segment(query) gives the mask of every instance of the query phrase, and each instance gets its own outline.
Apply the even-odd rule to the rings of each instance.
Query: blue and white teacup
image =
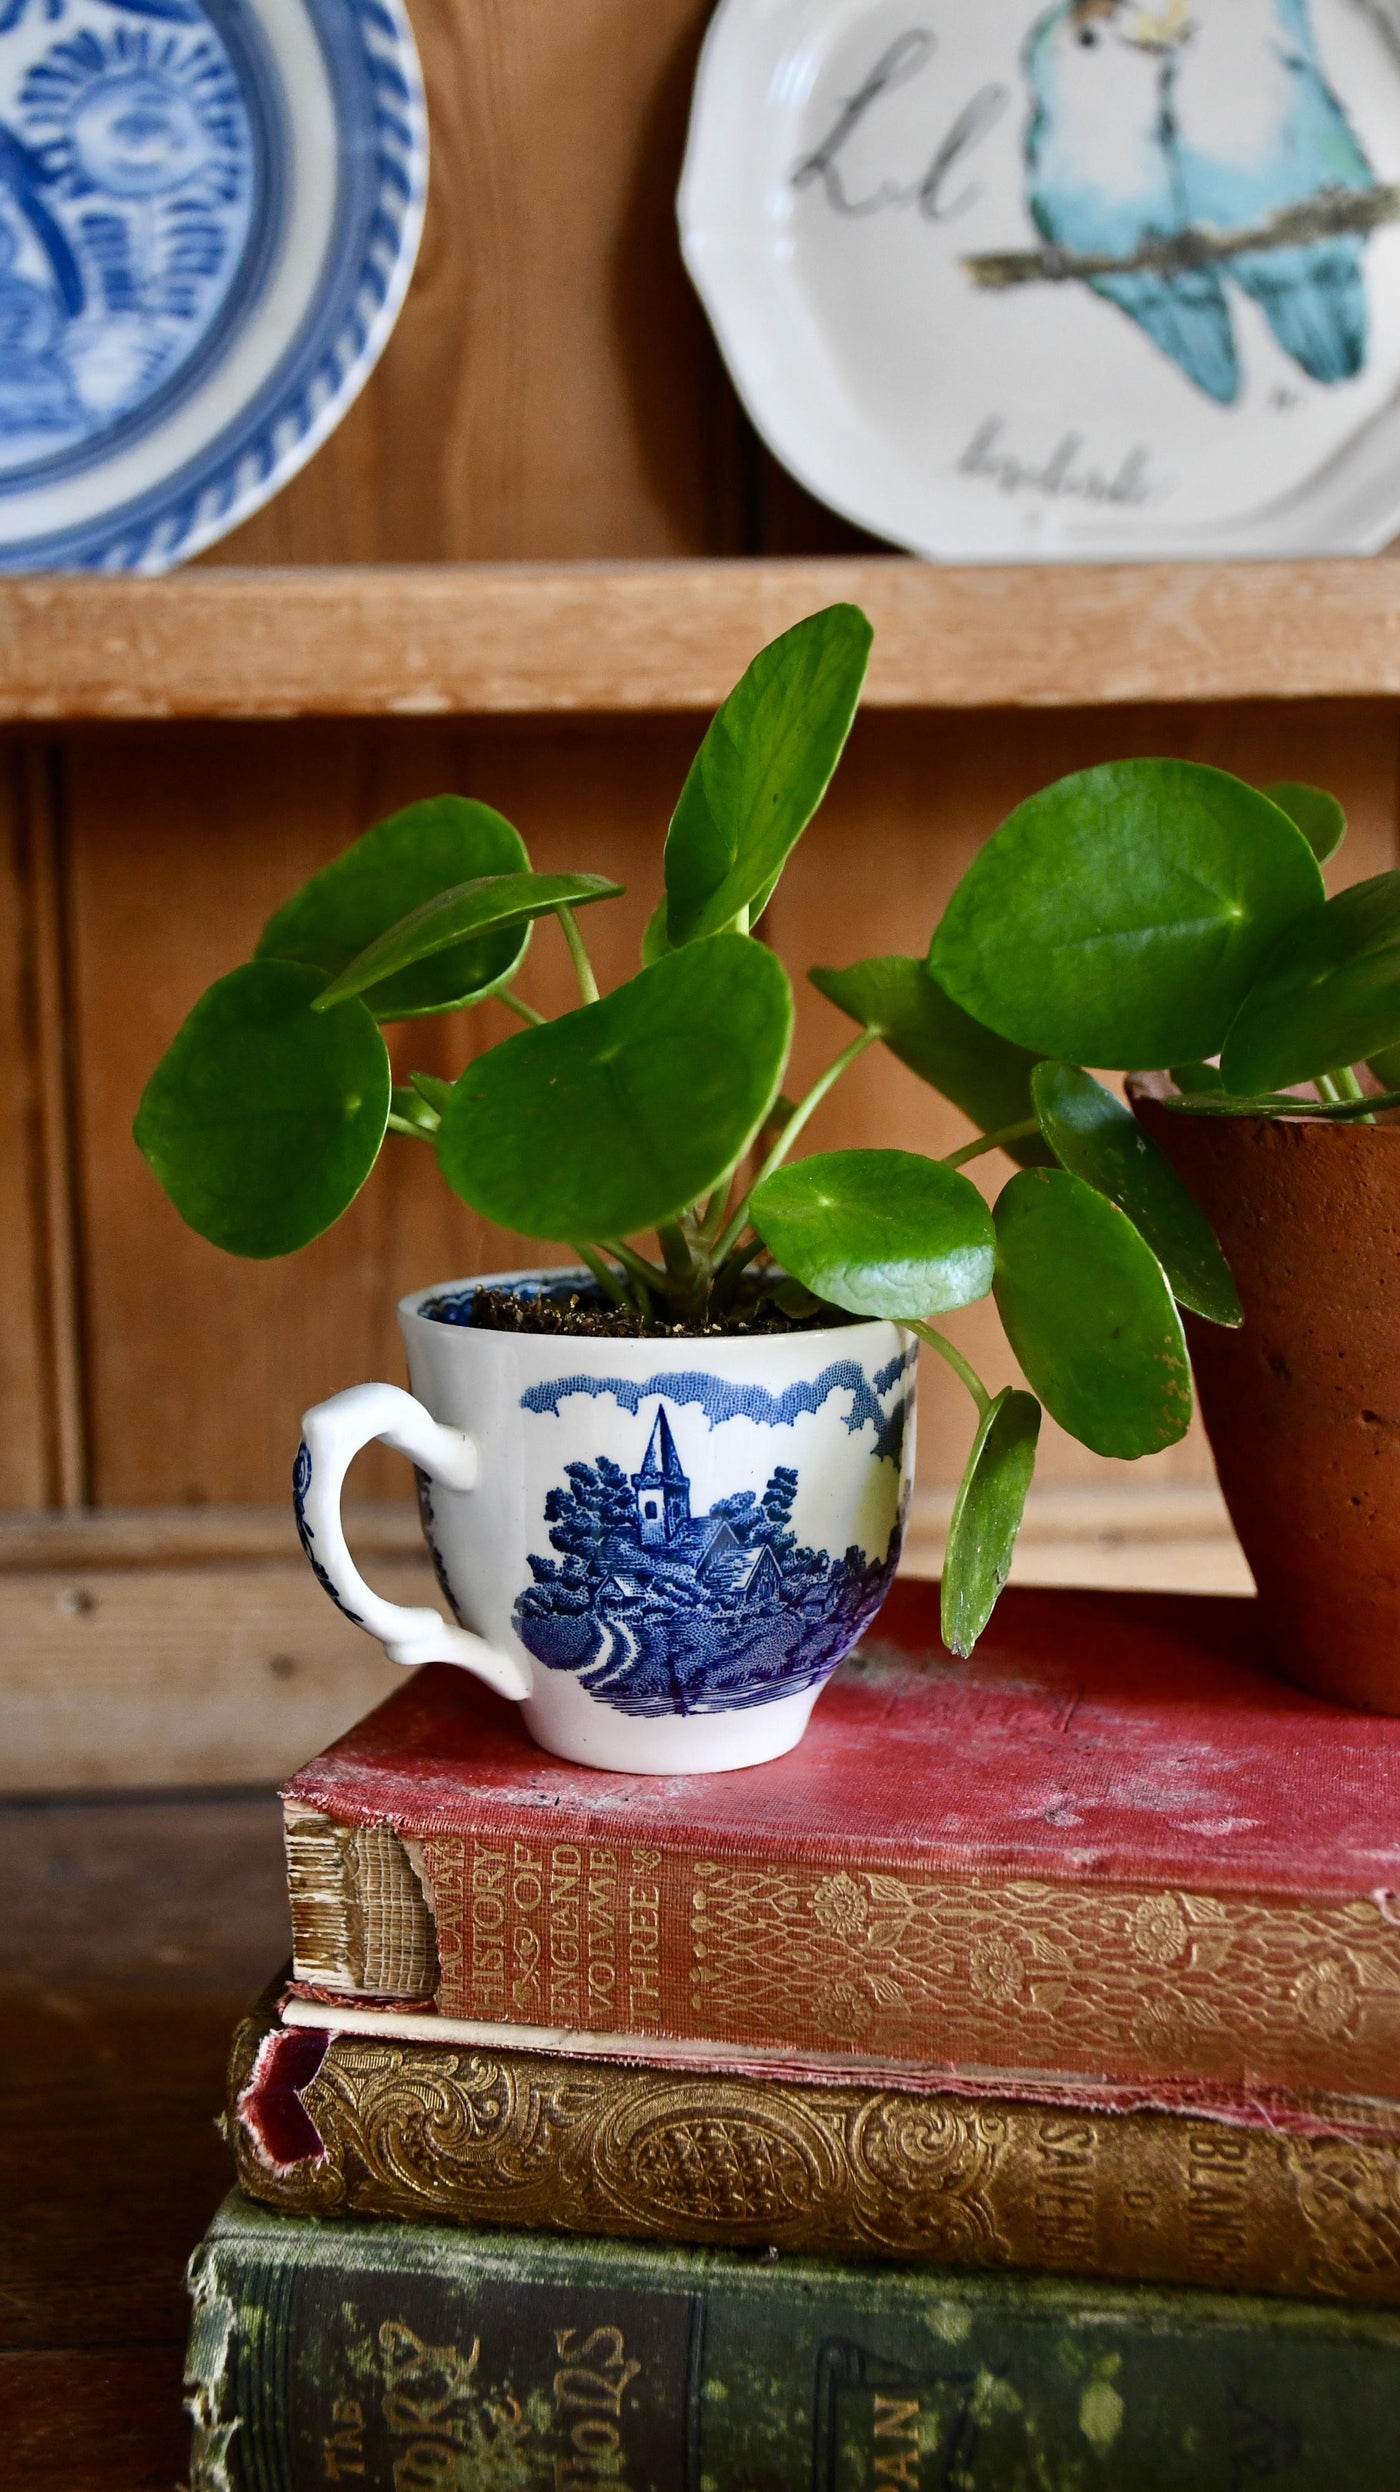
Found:
[[[551,1753],[604,1769],[661,1774],[722,1771],[776,1758],[800,1741],[819,1690],[877,1612],[895,1573],[913,1467],[916,1340],[905,1328],[883,1319],[756,1336],[614,1338],[498,1332],[470,1323],[473,1294],[485,1288],[543,1292],[588,1285],[587,1274],[503,1274],[421,1290],[399,1304],[413,1393],[385,1383],[357,1385],[308,1411],[294,1481],[302,1543],[326,1591],[400,1663],[456,1663],[521,1705],[530,1736]],[[352,1456],[374,1439],[402,1450],[418,1467],[423,1525],[454,1620],[380,1599],[360,1577],[342,1535],[340,1489]]]

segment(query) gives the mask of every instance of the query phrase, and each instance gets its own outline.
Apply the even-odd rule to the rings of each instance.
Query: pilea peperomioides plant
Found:
[[[136,1139],[183,1218],[221,1248],[255,1258],[291,1253],[325,1230],[355,1198],[389,1133],[434,1150],[448,1186],[486,1218],[573,1251],[617,1323],[655,1332],[879,1315],[903,1321],[955,1369],[975,1403],[976,1431],[954,1511],[943,1586],[943,1633],[954,1652],[971,1650],[1005,1580],[1033,1466],[1042,1406],[1095,1451],[1134,1459],[1179,1439],[1191,1417],[1191,1376],[1177,1303],[1231,1325],[1239,1305],[1215,1237],[1183,1186],[1119,1101],[1081,1067],[1184,1064],[1191,1104],[1216,1114],[1234,1105],[1225,1081],[1274,1086],[1318,1072],[1333,1115],[1366,1112],[1341,1061],[1400,1040],[1400,910],[1373,885],[1325,910],[1315,851],[1340,833],[1332,800],[1299,788],[1262,795],[1222,773],[1179,763],[1134,763],[1079,775],[1020,807],[963,877],[925,960],[894,956],[810,976],[860,1027],[800,1101],[782,1096],[794,1011],[787,971],[753,931],[836,766],[856,708],[872,635],[859,610],[838,604],[764,648],[707,729],[665,839],[664,886],[637,975],[600,995],[578,916],[621,890],[595,873],[536,874],[517,831],[486,805],[449,795],[412,806],[371,830],[273,915],[252,959],[205,992],[150,1081],[136,1121]],[[846,1067],[880,1042],[969,1116],[979,1135],[940,1160],[900,1149],[793,1154],[808,1119]],[[381,1025],[468,1007],[496,995],[528,1025],[446,1081],[420,1074],[396,1089]],[[990,1391],[932,1319],[992,1292],[1032,1390]],[[514,988],[537,919],[555,918],[578,974],[579,1006],[548,1022]],[[998,1146],[1022,1163],[991,1209],[961,1167]]]

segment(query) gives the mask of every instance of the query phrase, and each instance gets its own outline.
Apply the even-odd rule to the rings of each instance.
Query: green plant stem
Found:
[[[941,1164],[951,1169],[956,1169],[986,1152],[1012,1142],[1031,1137],[1040,1131],[1038,1120],[1032,1117],[982,1135],[971,1142],[943,1156]]]
[[[662,1252],[667,1274],[672,1281],[684,1284],[687,1289],[693,1289],[701,1273],[695,1256],[683,1230],[677,1222],[658,1226],[657,1236]]]
[[[606,1240],[606,1249],[629,1273],[646,1287],[651,1290],[665,1288],[666,1273],[623,1240]]]
[[[920,1321],[911,1321],[909,1327],[918,1337],[939,1354],[960,1378],[975,1403],[980,1419],[984,1417],[991,1405],[993,1396],[966,1359],[945,1336],[932,1327]]]
[[[588,1245],[572,1244],[571,1249],[594,1275],[615,1305],[621,1307],[627,1304],[626,1292],[618,1278],[601,1255]]]
[[[1333,1085],[1333,1101],[1340,1106],[1340,1101],[1359,1101],[1367,1096],[1349,1064],[1338,1064],[1328,1076],[1328,1082]],[[1375,1124],[1375,1118],[1368,1108],[1364,1116],[1358,1116],[1358,1124]]]
[[[546,1016],[517,995],[508,987],[502,987],[497,991],[499,1000],[525,1022],[538,1027],[544,1023]]]
[[[712,1261],[715,1244],[726,1223],[735,1174],[740,1162],[736,1161],[724,1174],[716,1186],[706,1206],[699,1223],[699,1239],[701,1250],[708,1264]]]
[[[391,1111],[387,1119],[387,1129],[411,1137],[433,1144],[435,1137],[435,1131]]]
[[[862,1029],[824,1071],[793,1110],[775,1140],[752,1185],[748,1188],[710,1249],[711,1266],[716,1269],[724,1263],[747,1221],[754,1192],[782,1163],[808,1121],[839,1078],[867,1047],[875,1043],[880,1035],[875,1029]]]
[[[740,1163],[737,1159],[724,1173],[711,1194],[699,1223],[701,1240],[707,1255],[711,1253],[726,1221],[735,1174]],[[787,1094],[780,1092],[773,1102],[761,1124],[756,1140],[760,1142],[777,1133],[797,1112],[797,1105]]]
[[[732,1304],[745,1269],[764,1251],[761,1239],[751,1236],[734,1247],[714,1275],[711,1284],[711,1302],[717,1313],[723,1314]]]
[[[1329,1073],[1323,1073],[1315,1077],[1314,1086],[1320,1099],[1327,1103],[1335,1104],[1341,1101],[1343,1094],[1334,1077]]]
[[[555,910],[573,961],[584,1004],[592,1004],[600,1000],[600,990],[573,910],[568,904],[560,903]]]
[[[1336,1087],[1339,1100],[1354,1102],[1362,1102],[1367,1096],[1355,1072],[1350,1065],[1334,1069],[1331,1077]],[[1356,1121],[1374,1124],[1374,1115],[1368,1112]]]

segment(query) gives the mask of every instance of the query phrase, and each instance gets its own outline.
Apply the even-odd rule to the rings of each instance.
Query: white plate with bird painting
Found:
[[[957,0],[723,0],[702,56],[679,208],[686,259],[750,414],[773,450],[808,488],[853,520],[913,550],[953,561],[1374,552],[1400,529],[1400,0]]]
[[[403,299],[419,238],[426,178],[426,132],[419,65],[400,0],[0,0],[0,567],[161,571],[224,533],[279,490],[338,422],[378,357]]]

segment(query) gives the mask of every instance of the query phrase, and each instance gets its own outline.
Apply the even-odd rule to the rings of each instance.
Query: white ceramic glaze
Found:
[[[1400,181],[1400,11],[1395,0],[968,0],[964,0],[722,0],[704,47],[679,206],[685,256],[748,410],[772,449],[807,487],[850,518],[913,551],[957,561],[1297,555],[1376,551],[1400,529],[1400,226],[1384,188]],[[1249,235],[1295,216],[1375,216],[1374,227],[1225,256],[1218,263],[1098,278],[1063,274],[1066,254],[1126,259],[1183,235]],[[989,285],[969,264],[1004,254],[1042,255],[1036,280]]]
[[[419,1291],[399,1305],[413,1393],[380,1382],[351,1388],[307,1413],[294,1484],[302,1542],[327,1592],[400,1663],[456,1663],[520,1704],[531,1735],[550,1751],[593,1766],[647,1773],[723,1771],[781,1755],[801,1738],[819,1689],[879,1607],[897,1562],[913,1460],[915,1339],[893,1321],[748,1337],[618,1339],[481,1330],[461,1320],[475,1289],[552,1287],[560,1274],[503,1274]],[[340,1489],[352,1455],[374,1438],[399,1448],[418,1466],[424,1528],[454,1620],[380,1600],[358,1574],[340,1526]]]

